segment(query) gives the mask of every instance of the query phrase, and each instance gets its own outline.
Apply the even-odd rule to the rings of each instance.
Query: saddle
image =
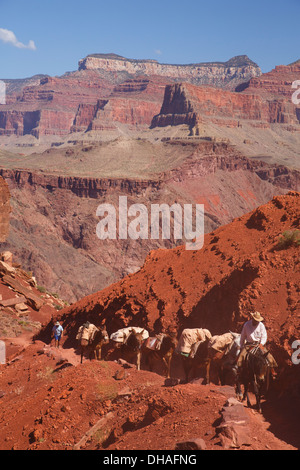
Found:
[[[250,355],[256,356],[259,352],[263,355],[267,365],[271,368],[273,369],[278,367],[277,363],[272,355],[268,350],[266,347],[261,344],[257,343],[246,343],[245,348],[247,352],[247,356]]]
[[[245,347],[247,351],[247,353],[254,355],[255,355],[260,351],[264,353],[266,352],[266,349],[260,344],[255,342],[253,343],[246,343]]]
[[[87,322],[81,326],[78,330],[78,332],[75,339],[87,342],[87,344],[91,342],[93,339],[95,335],[95,334],[98,330],[98,328],[94,325],[88,322]]]
[[[160,333],[154,337],[150,337],[146,340],[145,345],[146,348],[151,350],[156,351],[160,350],[161,346],[163,340],[166,335],[162,333]]]

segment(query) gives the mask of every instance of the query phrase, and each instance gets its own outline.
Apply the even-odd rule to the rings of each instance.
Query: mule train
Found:
[[[210,383],[210,372],[212,364],[216,365],[218,373],[218,378],[221,385],[230,384],[235,386],[237,397],[242,401],[247,400],[247,406],[251,407],[248,391],[251,384],[256,398],[256,406],[259,412],[262,412],[261,403],[262,394],[268,392],[270,381],[275,375],[274,369],[278,367],[276,362],[272,355],[263,347],[259,344],[255,343],[248,343],[246,347],[247,351],[240,362],[241,355],[241,335],[233,332],[229,332],[222,335],[212,336],[208,330],[204,329],[186,329],[182,333],[177,346],[177,352],[181,355],[185,376],[185,381],[188,382],[191,373],[193,369],[201,367],[205,369],[205,377],[206,383]],[[244,385],[244,394],[242,394],[241,385]]]
[[[204,368],[205,374],[205,380],[207,384],[211,381],[210,373],[212,362],[216,365],[219,380],[223,386],[229,374],[233,377],[233,382],[236,383],[237,375],[236,363],[240,350],[239,341],[240,343],[240,335],[236,333],[231,332],[220,335],[212,336],[209,330],[200,328],[193,329],[184,329],[181,335],[177,347],[176,352],[181,355],[182,363],[185,375],[185,381],[188,382],[192,373],[201,368]]]
[[[124,358],[128,361],[136,364],[138,370],[141,369],[142,358],[146,369],[153,371],[155,362],[160,361],[164,368],[164,373],[168,379],[171,375],[171,362],[175,353],[182,361],[186,383],[190,379],[190,374],[200,367],[205,367],[205,376],[208,384],[210,380],[210,368],[212,361],[218,365],[221,383],[224,383],[226,373],[235,371],[235,364],[239,349],[238,343],[240,335],[231,332],[224,335],[212,337],[211,333],[205,329],[199,328],[183,330],[178,342],[174,331],[168,334],[161,333],[155,336],[151,337],[146,329],[139,327],[129,327],[120,329],[109,336],[105,328],[100,329],[91,323],[87,322],[79,328],[76,338],[79,342],[82,363],[84,354],[88,350],[90,359],[101,359],[102,346],[110,341],[115,347],[119,356]]]
[[[248,385],[252,383],[257,400],[257,408],[261,410],[260,400],[264,385],[268,386],[270,374],[270,366],[258,349],[249,348],[249,353],[245,359],[242,369],[237,367],[237,362],[240,352],[240,334],[229,331],[225,334],[212,336],[209,330],[201,328],[183,329],[178,341],[176,333],[168,334],[161,333],[153,337],[149,337],[149,333],[146,329],[139,327],[129,327],[120,329],[109,336],[105,328],[100,329],[91,323],[87,322],[79,328],[76,338],[78,339],[81,350],[81,363],[85,352],[89,350],[89,357],[100,360],[102,347],[110,341],[114,346],[118,356],[136,364],[138,370],[140,370],[142,361],[146,369],[153,371],[155,361],[160,361],[163,365],[166,378],[171,378],[171,362],[175,355],[180,359],[185,376],[183,382],[187,383],[200,368],[204,369],[204,377],[207,384],[211,382],[211,370],[212,364],[217,372],[217,380],[222,385],[229,384],[235,386],[237,395],[240,399],[246,400],[249,407]],[[241,383],[244,387],[244,396],[241,391]]]
[[[153,367],[155,361],[160,360],[165,368],[165,374],[169,379],[170,375],[171,360],[177,343],[176,334],[159,334],[154,337],[150,337],[148,331],[142,328],[134,327],[130,327],[121,329],[111,335],[110,339],[116,343],[119,343],[120,354],[136,362],[137,368],[140,371],[142,358],[143,358],[146,368],[152,371]]]
[[[149,333],[146,329],[138,327],[129,327],[120,329],[108,336],[106,329],[99,329],[93,324],[87,322],[79,328],[76,338],[78,340],[81,353],[81,364],[85,351],[89,351],[89,358],[101,360],[101,352],[103,344],[107,344],[110,340],[119,356],[127,360],[136,364],[138,370],[140,370],[142,357],[145,359],[145,364],[148,369],[153,371],[153,364],[155,360],[160,360],[164,366],[166,377],[170,377],[170,372],[171,362],[177,342],[175,334],[159,334],[154,337],[149,337]]]

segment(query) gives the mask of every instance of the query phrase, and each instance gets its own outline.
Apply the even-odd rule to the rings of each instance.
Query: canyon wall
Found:
[[[23,265],[25,269],[33,271],[39,285],[45,285],[50,292],[55,292],[68,301],[73,301],[105,287],[128,274],[138,271],[149,251],[161,248],[170,248],[184,243],[184,239],[175,241],[172,233],[170,240],[152,240],[150,236],[144,240],[100,240],[96,235],[96,227],[99,219],[96,215],[97,206],[102,203],[112,203],[118,212],[119,195],[128,196],[128,207],[137,202],[145,205],[150,215],[152,204],[164,203],[171,206],[175,201],[180,204],[203,204],[205,211],[205,231],[209,232],[254,208],[278,194],[284,194],[290,189],[300,190],[299,172],[290,170],[284,167],[270,166],[263,162],[250,160],[242,156],[230,145],[203,141],[201,145],[190,145],[191,156],[178,166],[149,178],[97,178],[62,176],[27,170],[1,169],[0,173],[7,182],[11,192],[14,209],[11,219],[10,235],[5,245]],[[175,141],[168,144],[173,147],[187,146],[185,142]]]
[[[79,70],[95,70],[100,69],[109,72],[125,72],[131,75],[160,76],[168,78],[177,81],[183,81],[199,85],[208,84],[224,88],[233,89],[239,84],[247,81],[252,77],[256,77],[261,75],[261,71],[259,67],[246,56],[237,56],[224,63],[218,62],[199,63],[182,65],[166,64],[161,64],[155,60],[137,60],[129,59],[113,54],[93,54],[79,61]]]
[[[196,84],[208,84],[219,87],[233,89],[237,86],[261,75],[260,68],[245,56],[234,58],[225,63],[214,63],[183,65],[172,65],[160,64],[154,61],[142,61],[126,59],[115,55],[101,55],[89,56],[79,62],[79,70],[67,73],[60,77],[38,76],[31,80],[7,81],[7,105],[0,105],[0,135],[32,135],[36,137],[54,135],[63,136],[73,132],[83,132],[89,130],[115,130],[119,123],[135,128],[142,126],[149,127],[154,115],[159,113],[166,85],[179,80]]]
[[[6,239],[8,235],[9,231],[9,219],[11,210],[10,203],[10,194],[7,183],[5,181],[1,176],[0,179],[0,242],[4,242]]]
[[[57,135],[62,137],[71,133],[91,131],[111,131],[118,130],[119,124],[125,125],[127,130],[138,130],[151,127],[186,124],[197,131],[197,124],[207,121],[214,125],[239,127],[242,121],[246,121],[255,127],[266,128],[275,123],[281,124],[292,131],[299,129],[300,111],[292,102],[292,83],[300,77],[300,65],[279,66],[267,74],[261,74],[260,69],[246,57],[241,56],[224,63],[217,62],[204,64],[174,65],[160,64],[155,61],[142,61],[126,59],[112,54],[96,54],[81,60],[78,71],[68,73],[60,77],[42,77],[39,82],[22,88],[17,95],[15,91],[8,98],[6,105],[0,105],[0,135],[32,135],[38,138],[42,136]]]
[[[273,123],[283,124],[291,126],[296,129],[300,130],[299,126],[300,122],[296,107],[291,100],[291,92],[288,98],[280,97],[268,97],[264,94],[255,94],[252,87],[253,94],[249,92],[250,88],[245,92],[240,93],[227,91],[209,87],[198,87],[185,83],[180,84],[174,84],[166,86],[164,100],[159,114],[154,117],[151,124],[152,128],[172,125],[187,124],[196,134],[203,123],[208,122],[222,126],[239,127],[243,124],[243,121],[256,127],[268,128]]]
[[[41,79],[39,85],[25,86],[19,95],[10,99],[6,105],[0,105],[0,135],[8,136],[13,135],[21,136],[26,135],[32,135],[38,138],[42,136],[52,135],[63,136],[76,132],[83,132],[90,130],[115,129],[118,123],[134,126],[149,126],[154,115],[158,113],[162,102],[166,82],[159,79],[155,80],[143,79],[127,80],[119,86],[96,75],[91,71],[86,71],[79,75],[57,78],[45,77]]]

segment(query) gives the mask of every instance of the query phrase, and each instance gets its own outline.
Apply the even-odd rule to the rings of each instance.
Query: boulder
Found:
[[[200,438],[194,438],[185,441],[176,443],[175,450],[206,450],[206,444],[204,440]]]
[[[220,436],[221,442],[224,448],[239,448],[243,446],[247,446],[251,445],[251,441],[249,427],[249,418],[245,410],[243,405],[234,398],[230,397],[227,401],[222,411],[222,421],[217,430]]]

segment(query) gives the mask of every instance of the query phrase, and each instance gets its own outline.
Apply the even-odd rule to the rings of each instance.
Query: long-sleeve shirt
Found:
[[[240,344],[241,348],[243,347],[245,342],[258,342],[263,345],[265,345],[267,341],[267,334],[266,329],[263,323],[259,322],[257,325],[253,325],[252,320],[250,320],[244,324],[242,331],[240,340]]]

